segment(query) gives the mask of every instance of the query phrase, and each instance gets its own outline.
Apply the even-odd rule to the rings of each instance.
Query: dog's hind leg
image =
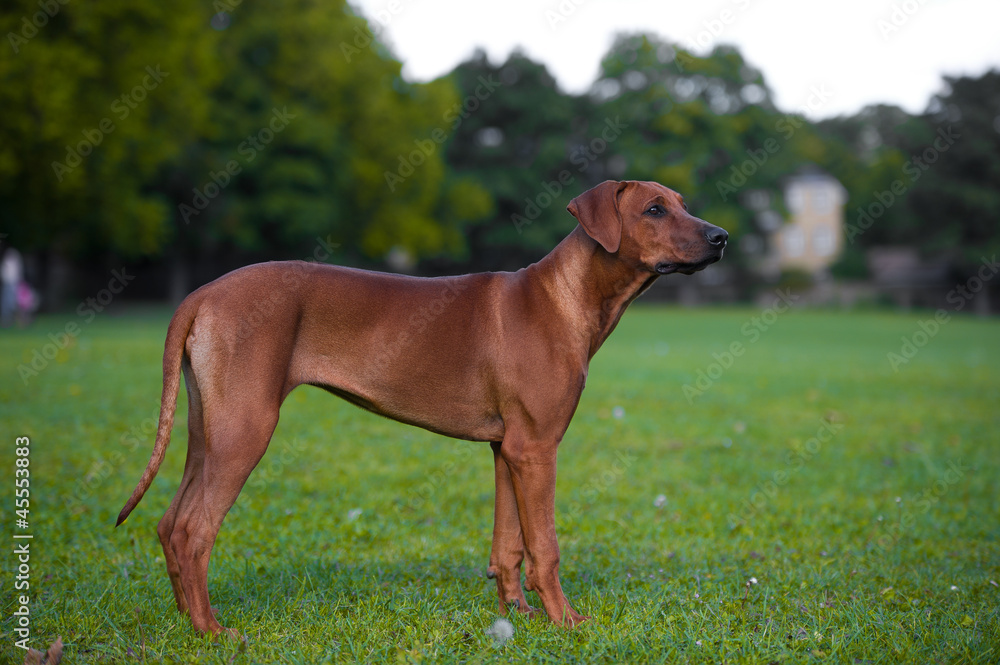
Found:
[[[220,634],[225,630],[218,622],[211,608],[207,584],[208,567],[212,549],[223,520],[234,503],[247,479],[265,452],[278,420],[280,401],[275,394],[268,395],[255,386],[253,390],[232,390],[217,404],[203,402],[204,442],[199,466],[196,459],[188,458],[192,467],[191,478],[174,510],[174,522],[169,538],[169,546],[176,558],[179,583],[195,630]]]
[[[184,359],[182,364],[188,395],[188,445],[185,466],[180,485],[172,501],[163,517],[158,524],[157,531],[164,554],[167,569],[178,609],[182,613],[187,613],[189,608],[181,582],[180,569],[176,555],[170,542],[177,516],[177,512],[182,499],[187,492],[197,493],[205,457],[205,438],[203,413],[200,394],[195,377],[188,360]]]

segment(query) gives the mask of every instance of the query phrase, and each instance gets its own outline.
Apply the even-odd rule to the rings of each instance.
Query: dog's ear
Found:
[[[566,208],[576,218],[589,236],[596,241],[609,253],[616,253],[620,246],[623,222],[619,208],[619,200],[628,183],[608,180],[585,192],[572,200]]]

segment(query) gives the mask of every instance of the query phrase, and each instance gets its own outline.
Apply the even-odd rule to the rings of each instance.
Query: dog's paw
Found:
[[[233,628],[223,628],[223,634],[227,635],[232,641],[238,643],[240,651],[245,651],[248,646],[248,638],[238,630]]]
[[[525,602],[523,602],[519,599],[513,599],[507,602],[507,608],[515,610],[519,613],[527,615],[532,618],[542,613],[542,609],[531,606]]]
[[[569,629],[578,627],[592,620],[592,616],[583,615],[571,609],[564,617],[563,626]]]

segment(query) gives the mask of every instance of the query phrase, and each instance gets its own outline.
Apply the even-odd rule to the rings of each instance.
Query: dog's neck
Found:
[[[525,272],[544,286],[548,294],[572,324],[574,336],[587,345],[588,359],[592,357],[614,329],[628,305],[652,284],[658,276],[638,266],[629,265],[617,256],[609,253],[578,225],[556,248],[540,261],[527,268]]]

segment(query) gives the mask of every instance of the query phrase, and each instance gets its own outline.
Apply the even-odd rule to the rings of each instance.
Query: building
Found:
[[[778,271],[799,270],[817,276],[824,274],[838,259],[844,248],[844,206],[847,201],[847,192],[837,179],[815,169],[791,177],[786,181],[784,189],[784,203],[790,217],[782,223],[761,224],[769,234],[770,262]]]

